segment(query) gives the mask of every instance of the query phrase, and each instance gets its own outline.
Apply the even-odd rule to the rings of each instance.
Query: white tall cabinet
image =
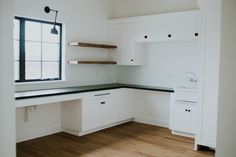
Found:
[[[203,23],[202,27],[204,34],[202,38],[201,51],[202,49],[203,63],[201,80],[201,86],[200,90],[201,95],[200,96],[201,100],[198,106],[198,124],[196,138],[196,146],[207,146],[213,148],[217,147],[216,146],[217,120],[218,101],[219,81],[219,75],[220,43],[220,34],[221,18],[220,14],[221,12],[220,8],[212,8],[206,9],[206,6],[203,6],[202,15],[202,19]],[[201,1],[201,5],[205,5],[202,3]]]

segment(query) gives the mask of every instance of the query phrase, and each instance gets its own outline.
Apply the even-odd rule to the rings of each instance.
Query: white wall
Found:
[[[15,140],[14,111],[14,92],[13,69],[13,40],[12,42],[13,34],[12,30],[13,26],[13,1],[11,0],[1,0],[0,3],[0,75],[1,73],[0,82],[0,127],[0,156],[3,157],[15,157]]]
[[[17,142],[28,140],[33,138],[55,133],[60,132],[62,131],[61,126],[61,104],[59,103],[53,103],[55,104],[51,104],[41,105],[35,108],[33,106],[31,109],[27,110],[27,108],[20,108],[16,109],[16,115],[17,119],[16,120],[16,138]],[[27,111],[29,110],[28,115],[27,117]]]
[[[235,113],[236,109],[236,104],[235,106],[236,99],[235,95],[236,91],[236,86],[235,82],[236,78],[236,72],[234,69],[236,66],[236,43],[235,45],[236,37],[236,30],[235,32],[236,25],[236,21],[234,16],[232,16],[236,14],[236,0],[222,0],[222,33],[221,54],[220,77],[220,88],[219,95],[218,130],[216,154],[216,157],[236,157],[236,148],[235,150],[236,143],[236,137],[235,135],[236,131],[236,127],[235,123],[236,115]]]
[[[107,59],[107,51],[102,49],[80,48],[74,47],[70,47],[66,44],[70,41],[82,41],[104,43],[109,43],[108,39],[107,26],[107,18],[110,11],[109,3],[105,0],[58,0],[54,1],[50,0],[15,0],[15,15],[48,20],[53,21],[54,17],[53,13],[47,15],[44,11],[44,7],[48,5],[52,8],[59,10],[58,21],[63,23],[65,27],[65,60],[67,61],[73,59]],[[99,65],[68,65],[66,62],[65,66],[66,82],[55,83],[39,84],[17,85],[17,90],[24,90],[42,88],[51,88],[69,86],[74,86],[92,84],[96,84],[109,83],[116,82],[116,75],[115,66]]]
[[[146,53],[147,57],[147,62],[145,65],[141,66],[130,67],[126,66],[121,66],[117,69],[118,71],[117,75],[118,77],[118,81],[124,83],[129,83],[147,85],[155,86],[170,87],[174,87],[183,86],[187,82],[185,72],[188,71],[197,72],[198,64],[197,60],[198,60],[198,41],[190,41],[188,42],[164,42],[154,43],[148,44],[148,49]]]
[[[197,0],[112,0],[113,4],[113,12],[110,16],[110,18],[117,18],[134,16],[147,15],[160,13],[173,12],[198,9],[198,7]]]

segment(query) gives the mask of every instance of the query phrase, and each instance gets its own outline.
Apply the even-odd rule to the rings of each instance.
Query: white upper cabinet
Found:
[[[137,22],[136,34],[137,32],[136,42],[157,42],[177,40],[189,40],[197,38],[199,34],[199,21],[200,13],[197,11],[193,11],[189,12],[181,13],[176,13],[159,15],[155,17],[154,16],[153,19],[144,20],[139,22]]]
[[[131,23],[127,22],[129,23],[123,23],[113,24],[111,27],[111,33],[113,42],[117,45],[117,49],[112,53],[111,58],[116,61],[118,65],[143,65],[145,62],[145,56],[143,56],[145,49],[145,45],[144,44],[140,44],[140,45],[136,43],[136,29],[137,27],[135,23]]]
[[[116,60],[118,65],[128,65],[132,64],[134,49],[135,51],[134,42],[134,37],[135,32],[131,29],[133,25],[133,24],[126,23],[124,24],[120,24],[112,25],[111,30],[113,42],[116,43],[117,47],[117,49],[113,54],[112,59],[113,57],[115,61]]]
[[[138,17],[127,18],[123,19],[110,20],[110,29],[112,41],[118,46],[117,50],[113,53],[111,53],[111,58],[117,61],[118,65],[143,65],[146,61],[146,57],[145,52],[147,51],[145,43],[150,42],[155,42],[178,41],[193,40],[197,39],[200,34],[199,30],[200,12],[198,11],[189,11],[185,12],[182,12],[166,14],[154,15]]]

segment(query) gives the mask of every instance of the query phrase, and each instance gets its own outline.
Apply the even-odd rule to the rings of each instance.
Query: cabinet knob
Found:
[[[189,110],[185,109],[186,112],[189,112],[187,111]]]
[[[196,38],[198,35],[199,37],[199,33],[195,33]]]
[[[146,35],[143,37],[146,39],[149,37]]]
[[[135,60],[131,59],[132,62]]]
[[[170,34],[168,34],[168,37],[171,38],[173,36]]]
[[[105,104],[105,102],[101,102],[101,104]]]

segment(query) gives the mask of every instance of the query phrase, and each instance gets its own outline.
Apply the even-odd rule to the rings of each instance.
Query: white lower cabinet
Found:
[[[87,93],[81,101],[65,102],[63,103],[62,116],[62,125],[65,132],[80,136],[80,135],[84,135],[102,129],[130,120],[133,118],[133,108],[132,97],[130,100],[130,95],[123,89],[118,89],[116,90],[112,90],[96,92]]]
[[[119,97],[113,98],[113,108],[114,112],[113,114],[115,117],[115,122],[122,121],[129,119],[134,118],[134,115],[133,110],[134,112],[133,99],[130,97],[132,97],[132,93],[129,93],[125,91],[125,92],[122,97]]]
[[[174,107],[173,116],[173,125],[172,129],[173,131],[177,131],[190,134],[195,134],[196,115],[196,105],[195,103],[181,102],[176,102]]]
[[[195,137],[197,120],[197,113],[196,109],[198,104],[197,96],[197,92],[193,90],[181,89],[175,89],[175,93],[172,96],[171,101],[170,128],[171,129],[173,134],[177,134],[189,137]]]
[[[82,132],[97,128],[111,123],[114,122],[114,118],[112,116],[112,104],[108,98],[105,99],[99,99],[88,101],[82,101],[82,117],[81,130]]]

